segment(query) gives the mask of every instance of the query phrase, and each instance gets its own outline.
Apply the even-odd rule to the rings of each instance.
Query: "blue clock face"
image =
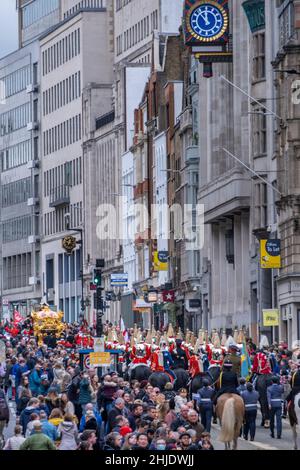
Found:
[[[225,19],[220,9],[213,5],[208,3],[201,5],[192,12],[190,19],[190,24],[191,28],[196,35],[202,38],[209,40],[216,37],[220,34],[224,27]]]

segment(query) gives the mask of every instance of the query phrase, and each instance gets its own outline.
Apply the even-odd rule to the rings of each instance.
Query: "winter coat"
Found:
[[[37,433],[33,435],[26,439],[22,445],[20,446],[20,450],[56,450],[56,448],[53,442],[45,435],[41,432],[37,432]]]
[[[29,386],[31,391],[33,395],[37,396],[40,392],[40,388],[41,382],[40,376],[37,370],[35,369],[30,373],[29,378]]]
[[[51,420],[50,418],[48,422],[55,426],[57,429],[58,427],[63,421],[63,419],[61,418],[52,418]]]
[[[83,432],[84,429],[91,429],[86,427],[86,420],[85,415],[84,413],[80,421],[79,430],[81,432]],[[97,421],[98,428],[101,429],[102,423],[102,418],[100,414],[98,413],[96,409],[93,410],[96,419]]]
[[[64,409],[64,414],[67,415],[65,414],[70,414],[72,416],[76,415],[75,414],[75,409],[73,403],[70,401],[68,401]]]
[[[71,382],[67,392],[68,396],[68,399],[74,404],[78,404],[79,398],[80,383],[81,381],[80,375],[75,375],[77,376],[74,376]]]
[[[58,434],[56,426],[48,421],[49,420],[43,419],[45,420],[41,420],[42,428],[42,432],[47,436],[53,441],[56,441],[58,437]]]
[[[196,431],[197,435],[197,439],[200,440],[201,438],[202,433],[204,432],[204,428],[202,424],[199,422],[198,422],[194,424],[189,423],[187,424],[189,425],[184,427],[188,430],[192,429],[192,430]]]
[[[81,380],[80,385],[79,400],[79,404],[83,405],[87,404],[91,402],[91,395],[90,384],[89,380],[85,378]]]
[[[26,408],[28,403],[30,399],[30,398],[26,396],[22,396],[24,397],[19,398],[17,405],[17,414],[20,415],[25,408]]]
[[[58,434],[59,434],[61,438],[61,442],[59,446],[59,450],[77,450],[78,434],[77,426],[72,422],[63,421],[59,426],[58,429]]]
[[[23,434],[25,435],[28,423],[29,423],[30,419],[32,413],[36,413],[37,412],[37,408],[32,406],[27,406],[22,412],[20,416],[20,425],[22,426],[23,430]]]
[[[108,418],[107,422],[108,428],[108,432],[112,432],[111,431],[115,426],[115,421],[118,415],[119,416],[124,416],[124,413],[115,407],[112,407],[108,414]]]
[[[50,399],[51,398],[46,397],[45,402],[47,408],[47,412],[48,416],[50,415],[54,408],[60,408],[60,402],[59,398],[55,399],[54,402]]]
[[[25,439],[23,436],[14,436],[10,438],[9,438],[6,443],[4,449],[5,450],[11,450],[16,451],[14,450],[19,450],[20,446],[24,443]]]
[[[178,395],[175,398],[175,412],[179,413],[181,409],[181,407],[187,403],[187,398],[184,398]]]

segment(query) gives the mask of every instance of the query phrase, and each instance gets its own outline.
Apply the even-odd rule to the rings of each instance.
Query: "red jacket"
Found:
[[[194,355],[190,357],[189,362],[189,372],[193,378],[197,375],[201,373],[199,361],[199,357],[198,359],[197,356]]]
[[[159,372],[163,372],[164,370],[162,353],[159,352],[161,351],[155,351],[152,353],[151,362],[151,366],[150,366],[153,371]]]
[[[267,374],[271,374],[272,372],[270,364],[266,354],[262,353],[257,353],[254,359],[252,368],[252,372],[258,374],[266,375]]]
[[[130,357],[132,360],[133,364],[147,364],[148,361],[151,357],[151,350],[150,346],[145,345],[145,354],[143,357],[137,356],[136,355],[137,349],[136,351],[136,346],[133,346],[132,351]]]

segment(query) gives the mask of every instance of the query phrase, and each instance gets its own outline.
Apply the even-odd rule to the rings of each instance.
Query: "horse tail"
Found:
[[[221,422],[222,423],[221,428],[221,433],[219,439],[220,441],[225,443],[233,441],[235,437],[235,424],[236,420],[235,411],[235,402],[234,398],[228,398],[225,403],[222,415]]]

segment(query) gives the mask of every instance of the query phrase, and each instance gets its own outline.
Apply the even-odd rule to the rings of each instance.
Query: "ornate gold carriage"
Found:
[[[32,311],[31,315],[33,322],[34,335],[38,338],[38,343],[39,345],[43,344],[43,338],[49,333],[54,333],[58,339],[65,328],[65,325],[62,320],[64,315],[61,311],[58,312],[52,311],[48,305],[43,305],[39,311]]]

